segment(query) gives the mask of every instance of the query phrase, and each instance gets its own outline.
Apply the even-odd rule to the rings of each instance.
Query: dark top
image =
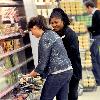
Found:
[[[73,76],[74,76],[79,79],[83,78],[82,77],[82,69],[80,56],[79,49],[79,43],[78,38],[76,34],[71,28],[67,27],[65,28],[62,30],[61,30],[58,32],[57,33],[62,37],[63,43],[67,51],[68,56],[72,64],[73,70]]]
[[[91,33],[93,37],[96,36],[100,35],[100,10],[96,10],[92,17],[92,26],[90,27],[88,27],[88,29]]]
[[[64,47],[62,40],[59,35],[56,35],[58,34],[50,30],[48,30],[44,32],[39,42],[38,53],[38,61],[39,59],[38,65],[35,70],[37,72],[41,74],[41,75],[44,74],[45,71],[47,74],[52,74],[52,73],[57,71],[62,70],[68,69],[71,65],[71,63],[67,55],[66,49]],[[46,68],[46,72],[45,70]]]

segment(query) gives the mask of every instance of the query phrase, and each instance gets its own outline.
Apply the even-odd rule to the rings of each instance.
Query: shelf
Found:
[[[0,2],[0,7],[22,7],[23,5],[22,1],[15,1],[17,2],[11,1],[9,2],[5,1],[7,2]]]
[[[36,2],[36,5],[38,9],[51,9],[53,7],[57,6],[56,1],[55,3],[49,2]]]
[[[13,34],[6,35],[2,36],[4,35],[0,36],[0,40],[10,39],[11,37],[11,39],[18,36],[21,36],[21,33],[11,33]]]
[[[80,52],[84,52],[85,54],[86,50],[87,49],[79,49]]]
[[[0,91],[0,98],[1,98],[11,91],[13,88],[14,90],[14,88],[18,83],[15,84],[6,89],[4,89],[6,90],[1,93]]]
[[[25,49],[26,48],[30,47],[32,45],[30,43],[26,45],[25,46],[15,50],[2,54],[2,56],[0,56],[0,59],[4,58],[12,54],[16,53]]]
[[[47,9],[45,8],[50,9],[51,9],[53,5],[51,4],[52,5],[48,4],[44,5],[38,5],[40,4],[36,5],[38,9]]]
[[[47,5],[45,6],[49,5],[52,5],[52,2],[35,2],[36,5],[44,6]]]
[[[34,57],[30,57],[30,58],[20,64],[17,65],[12,68],[7,70],[8,71],[3,72],[2,76],[1,74],[0,77],[1,78],[8,75],[14,71],[18,69],[24,65],[34,59],[32,58]]]

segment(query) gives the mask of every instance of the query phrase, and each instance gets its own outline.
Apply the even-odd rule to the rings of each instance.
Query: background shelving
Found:
[[[7,2],[0,1],[0,97],[1,99],[6,98],[7,100],[6,95],[10,92],[11,92],[13,88],[17,85],[18,78],[18,74],[24,74],[29,72],[34,69],[34,64],[32,52],[29,35],[28,30],[26,33],[27,28],[26,27],[27,21],[26,21],[24,8],[23,1],[21,0],[15,1],[7,0]]]

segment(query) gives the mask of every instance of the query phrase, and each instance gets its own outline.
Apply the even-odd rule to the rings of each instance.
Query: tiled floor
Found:
[[[79,96],[79,99],[77,100],[100,100],[100,86],[96,88],[98,89],[95,91],[87,92],[83,92],[83,95]]]

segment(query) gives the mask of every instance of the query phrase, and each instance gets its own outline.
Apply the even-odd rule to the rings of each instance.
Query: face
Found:
[[[33,26],[33,28],[31,28],[32,35],[33,35],[37,38],[41,37],[40,36],[40,30],[37,26]]]
[[[92,8],[90,7],[85,7],[86,10],[88,14],[91,14],[92,12]]]
[[[51,18],[50,24],[53,28],[55,32],[56,30],[56,32],[60,30],[64,27],[64,26],[63,22],[60,18],[55,17]]]

